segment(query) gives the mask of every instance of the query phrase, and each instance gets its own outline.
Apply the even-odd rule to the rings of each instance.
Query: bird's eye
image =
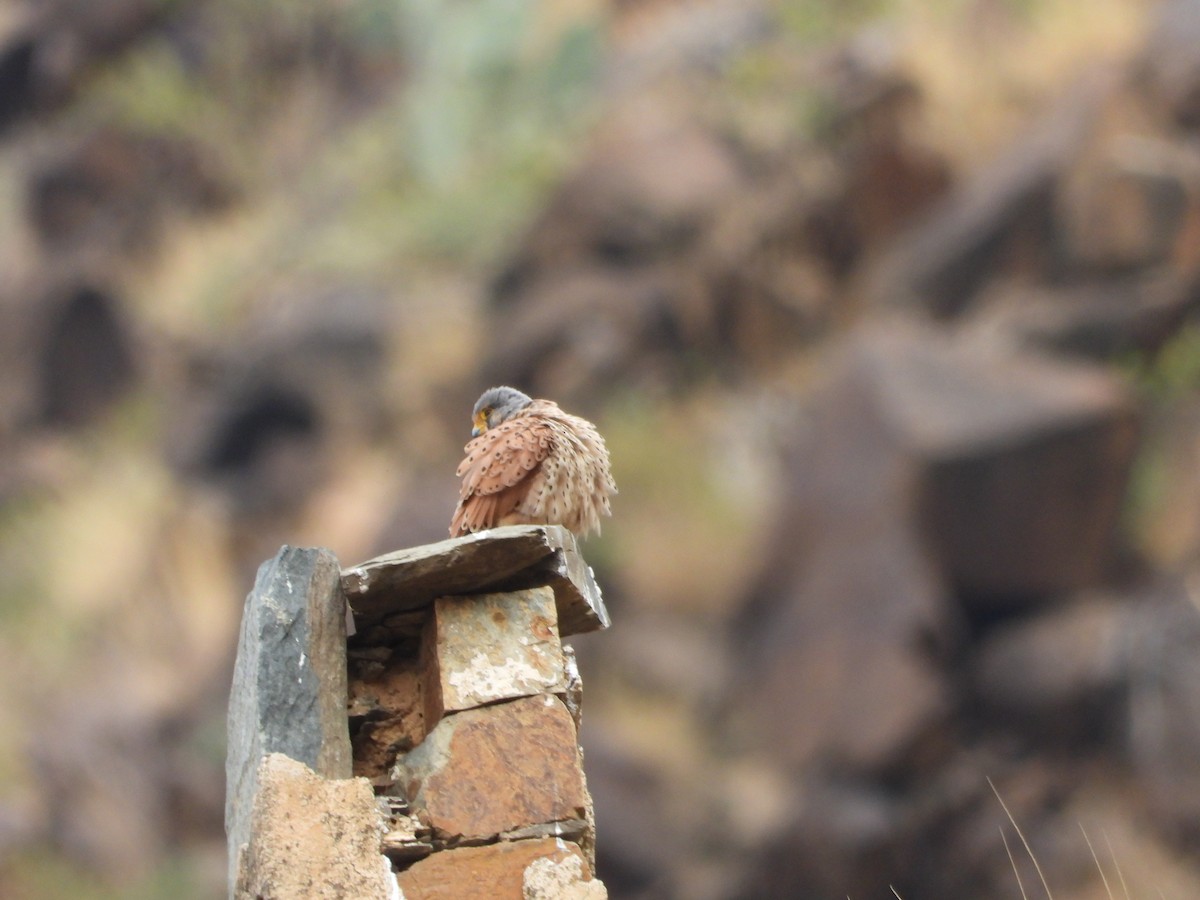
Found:
[[[485,407],[480,411],[480,415],[485,419],[489,419],[493,411],[492,407]]]

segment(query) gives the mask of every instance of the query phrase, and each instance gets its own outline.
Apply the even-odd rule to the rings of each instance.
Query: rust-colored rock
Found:
[[[602,900],[608,895],[602,883],[592,878],[590,868],[578,847],[568,842],[548,838],[537,840],[507,842],[479,847],[466,847],[435,854],[396,876],[405,900],[555,900]]]
[[[352,658],[350,662],[349,697],[348,713],[350,718],[354,774],[374,779],[386,776],[398,753],[409,751],[423,740],[426,731],[421,698],[422,692],[416,660],[397,653],[380,664],[368,659]]]
[[[585,818],[588,805],[574,723],[564,705],[554,696],[541,695],[461,712],[443,719],[420,746],[398,760],[392,777],[406,792],[415,809],[426,811],[437,838],[444,841],[479,841],[532,825]]]
[[[1027,599],[1096,585],[1108,574],[1116,551],[1119,515],[1136,446],[1138,414],[1133,397],[1120,380],[1101,368],[1061,363],[1035,354],[1014,353],[1002,342],[991,342],[986,336],[944,344],[936,334],[917,339],[876,343],[877,388],[909,452],[922,468],[918,502],[926,538],[938,563],[971,609],[989,612],[1020,607]]]
[[[832,408],[828,427],[849,428],[851,415],[873,417],[915,467],[914,502],[923,527],[923,539],[937,565],[971,607],[990,611],[1015,608],[1032,598],[1089,587],[1102,580],[1113,559],[1117,521],[1136,444],[1137,412],[1132,395],[1121,381],[1100,367],[1067,363],[1012,348],[1007,342],[987,333],[966,333],[894,326],[860,331],[847,347],[846,368],[836,376],[850,393],[861,392],[862,411]]]
[[[325,780],[303,764],[276,752],[265,757],[259,772],[259,790],[254,801],[250,841],[239,856],[235,897],[239,900],[303,900],[311,898],[386,897],[392,873],[389,861],[381,853],[381,818],[370,784],[365,779]]]
[[[497,701],[542,693],[556,693],[566,691],[564,657],[558,633],[554,593],[549,587],[544,587],[523,591],[437,599],[422,642],[425,721],[432,728],[446,713],[457,712]]]
[[[789,449],[776,542],[743,614],[749,649],[741,668],[748,680],[735,696],[747,730],[800,771],[833,759],[841,769],[881,770],[900,763],[924,735],[936,729],[949,713],[950,699],[922,643],[935,647],[946,640],[946,588],[929,560],[913,522],[912,503],[919,476],[885,417],[869,377],[871,366],[858,359],[848,370],[836,369],[824,392],[812,402],[812,431],[797,436]]]

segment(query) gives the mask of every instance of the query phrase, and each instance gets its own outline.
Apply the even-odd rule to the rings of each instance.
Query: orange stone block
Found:
[[[582,819],[588,804],[574,722],[562,702],[551,695],[539,695],[466,711],[444,718],[428,735],[420,746],[397,760],[392,779],[403,787],[414,808],[426,811],[436,835],[445,840],[482,840],[533,825]]]
[[[593,879],[590,869],[579,848],[571,843],[548,838],[500,843],[486,846],[460,848],[436,853],[396,876],[405,900],[521,900],[533,896],[573,897],[582,900],[599,900],[607,896],[602,883]]]

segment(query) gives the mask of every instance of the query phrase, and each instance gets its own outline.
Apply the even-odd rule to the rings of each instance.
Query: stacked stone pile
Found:
[[[330,552],[286,548],[263,567],[247,603],[230,708],[227,822],[233,897],[343,897],[469,898],[605,897],[604,885],[594,878],[594,821],[578,743],[581,686],[573,655],[560,636],[607,626],[603,601],[569,534],[559,528],[515,527],[391,554],[340,573]]]

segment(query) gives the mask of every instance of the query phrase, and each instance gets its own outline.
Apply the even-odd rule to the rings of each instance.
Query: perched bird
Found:
[[[455,473],[463,479],[458,503],[449,528],[453,537],[501,525],[520,524],[562,525],[579,537],[600,529],[600,515],[610,515],[610,496],[617,492],[605,443],[592,422],[563,412],[555,402],[532,398],[514,388],[503,386],[487,389],[474,405],[472,439],[465,447],[465,457]]]

